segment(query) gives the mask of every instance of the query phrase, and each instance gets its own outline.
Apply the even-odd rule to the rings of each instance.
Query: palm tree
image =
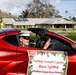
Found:
[[[68,10],[66,10],[65,13],[65,19],[68,12]]]

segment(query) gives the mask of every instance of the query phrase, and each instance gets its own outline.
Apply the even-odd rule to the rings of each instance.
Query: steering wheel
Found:
[[[43,38],[39,38],[36,43],[36,46],[34,47],[39,48],[43,48],[46,42]]]

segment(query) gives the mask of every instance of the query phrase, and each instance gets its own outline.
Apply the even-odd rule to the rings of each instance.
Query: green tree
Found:
[[[76,18],[74,17],[73,17],[70,19],[76,22]]]
[[[0,21],[0,28],[6,28],[6,26],[4,22],[2,21]]]
[[[65,18],[66,18],[68,14],[68,10],[66,10],[65,13]]]
[[[24,18],[28,17],[28,10],[25,10],[24,12],[23,10],[21,14],[23,15],[19,15],[20,18]]]
[[[8,13],[4,11],[0,10],[0,18],[5,17],[12,17],[14,16],[10,13]]]
[[[56,16],[59,12],[54,9],[54,6],[48,2],[47,1],[49,1],[49,0],[33,0],[31,3],[27,4],[27,7],[26,7],[25,11],[22,11],[22,13],[21,13],[22,17],[30,17],[30,18],[50,18],[51,16]],[[26,12],[27,9],[27,12]],[[26,16],[25,16],[26,13]],[[27,12],[29,12],[27,13]],[[45,1],[46,1],[46,2]]]

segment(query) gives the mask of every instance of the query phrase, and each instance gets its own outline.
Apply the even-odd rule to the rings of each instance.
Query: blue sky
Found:
[[[60,4],[55,7],[58,11],[59,10],[61,15],[65,17],[70,17],[68,16],[76,17],[76,0],[62,0]],[[68,13],[66,15],[65,12],[67,9]]]
[[[48,0],[50,4],[51,2],[55,7],[55,9],[59,10],[61,16],[66,17],[73,16],[71,17],[76,17],[76,0]],[[7,12],[12,13],[14,15],[18,15],[22,12],[21,11],[25,9],[25,5],[32,1],[33,0],[0,0],[0,9]],[[65,12],[67,9],[68,13],[66,15]]]

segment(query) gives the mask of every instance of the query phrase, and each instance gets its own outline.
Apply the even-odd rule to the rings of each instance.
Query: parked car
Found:
[[[29,71],[28,70],[28,68],[29,62],[28,64],[29,58],[28,51],[48,51],[52,52],[50,51],[55,52],[64,52],[64,56],[65,54],[67,58],[66,61],[67,59],[67,65],[65,66],[66,70],[65,69],[66,73],[67,74],[62,74],[63,75],[76,75],[76,70],[75,72],[76,68],[76,42],[75,42],[72,40],[71,40],[68,38],[57,33],[51,31],[47,29],[41,28],[29,28],[28,30],[40,36],[41,37],[36,40],[36,44],[34,48],[31,47],[29,48],[20,47],[19,37],[20,33],[20,30],[18,30],[14,28],[3,28],[5,29],[0,29],[0,75],[30,75],[26,73]],[[43,47],[45,43],[48,39],[49,37],[51,40],[51,45],[47,48],[49,49],[44,50],[46,49],[43,49]],[[46,71],[39,71],[41,74],[44,73],[43,75],[53,75],[50,73],[54,73],[52,72],[51,72],[49,71],[50,74],[44,72]],[[36,72],[35,70],[33,71],[37,73],[34,73],[37,75],[38,69]],[[44,68],[44,66],[39,66],[42,68]],[[58,56],[57,60],[60,60]],[[54,67],[56,66],[53,66],[54,70],[55,69]],[[56,74],[59,75],[61,75],[61,74]],[[40,58],[39,58],[39,59],[43,60]],[[33,75],[35,74],[30,74]],[[38,62],[40,62],[39,60]],[[56,73],[58,73],[57,71]],[[53,74],[55,75],[57,75],[55,74]],[[46,69],[46,66],[45,67]]]

